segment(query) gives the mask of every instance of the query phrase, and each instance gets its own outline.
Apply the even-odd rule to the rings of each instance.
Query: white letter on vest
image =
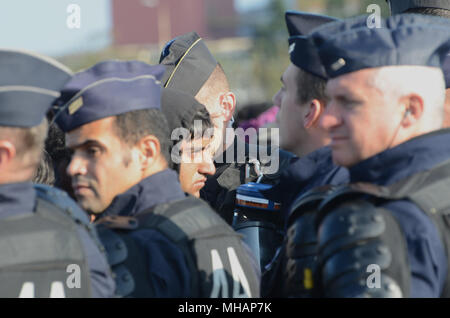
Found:
[[[211,253],[212,260],[213,280],[213,287],[210,298],[219,298],[219,292],[221,289],[221,298],[228,298],[228,286],[224,269],[222,261],[217,250],[212,248]]]
[[[25,282],[22,287],[19,296],[19,298],[34,298],[34,283],[30,282]]]
[[[52,282],[50,293],[50,298],[65,298],[65,295],[63,283],[59,281],[56,281]]]
[[[240,264],[234,249],[232,247],[228,247],[227,250],[230,261],[233,279],[233,298],[251,298],[251,293],[248,281]],[[244,292],[243,294],[240,294],[240,286],[242,285]]]

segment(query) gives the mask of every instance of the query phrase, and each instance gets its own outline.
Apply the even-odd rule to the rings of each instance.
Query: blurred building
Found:
[[[225,37],[232,37],[236,35],[236,23],[237,15],[235,10],[233,1],[219,0],[113,0],[112,5],[113,27],[113,45],[143,44],[162,44],[174,37],[194,30],[201,36],[208,39],[217,39]]]

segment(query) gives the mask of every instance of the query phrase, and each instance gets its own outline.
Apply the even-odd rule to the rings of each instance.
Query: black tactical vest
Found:
[[[421,172],[388,186],[379,186],[367,183],[357,183],[339,187],[332,190],[324,188],[319,191],[307,193],[295,203],[289,221],[289,229],[284,247],[285,253],[280,270],[285,273],[281,289],[285,297],[308,297],[321,296],[317,285],[321,283],[319,278],[316,274],[321,271],[317,247],[317,231],[325,216],[331,213],[347,202],[354,202],[354,210],[375,208],[384,202],[391,200],[409,200],[414,203],[425,213],[430,217],[438,230],[446,252],[448,265],[450,265],[450,160],[429,170]],[[399,269],[392,271],[396,279],[405,283],[400,284],[408,294],[409,283]],[[450,297],[450,271],[448,271],[446,282],[441,297]],[[404,270],[409,271],[408,264],[403,264]],[[396,245],[406,245],[397,240]],[[310,230],[305,230],[305,226],[309,226]],[[397,251],[404,256],[403,251]],[[396,255],[396,262],[400,256]],[[391,224],[395,222],[392,217]],[[314,209],[315,213],[311,214]]]
[[[13,216],[0,220],[0,297],[13,298],[17,297],[30,298],[35,297],[39,298],[84,297],[91,297],[89,270],[74,220],[67,212],[38,197],[35,212],[30,214]]]
[[[131,217],[110,216],[99,219],[97,228],[100,238],[106,249],[111,267],[116,276],[117,295],[128,297],[154,297],[155,293],[148,278],[148,266],[146,262],[147,252],[143,247],[139,246],[128,233],[144,229],[150,229],[158,231],[171,240],[183,252],[191,274],[191,292],[190,297],[213,298],[240,297],[259,297],[259,282],[253,265],[247,251],[243,247],[241,239],[227,224],[202,201],[193,197],[189,197],[178,201],[160,205]]]

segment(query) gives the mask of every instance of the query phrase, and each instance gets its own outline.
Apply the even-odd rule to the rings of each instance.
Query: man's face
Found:
[[[213,175],[215,172],[215,168],[212,157],[212,152],[210,148],[211,138],[202,137],[204,138],[200,138],[182,141],[181,151],[182,153],[179,174],[180,181],[183,191],[195,196],[200,197],[200,190],[205,184],[207,175]]]
[[[218,152],[221,148],[224,141],[225,131],[227,123],[223,110],[220,105],[221,95],[213,96],[202,94],[196,96],[196,99],[202,104],[203,104],[210,114],[210,118],[213,124],[213,135],[214,137],[211,141],[210,149],[213,154]]]
[[[333,159],[336,164],[348,167],[368,158],[393,146],[394,139],[400,127],[403,115],[402,109],[395,100],[384,99],[382,93],[371,85],[371,80],[377,70],[371,69],[367,69],[349,73],[328,81],[326,91],[329,101],[319,123],[330,134]]]
[[[67,173],[71,178],[73,191],[76,198],[81,207],[87,211],[93,213],[101,213],[112,201],[115,196],[124,192],[140,181],[142,176],[139,164],[137,148],[129,146],[122,142],[116,134],[114,128],[114,117],[108,117],[87,124],[69,132],[66,136],[66,145],[73,152],[70,163],[67,168]]]
[[[278,92],[274,95],[273,100],[274,105],[281,107],[277,115],[277,120],[280,133],[280,147],[289,151],[293,151],[298,148],[302,141],[302,137],[304,129],[303,124],[303,113],[306,108],[301,106],[298,100],[298,95],[297,78],[299,74],[299,69],[291,63],[281,77],[282,86]]]

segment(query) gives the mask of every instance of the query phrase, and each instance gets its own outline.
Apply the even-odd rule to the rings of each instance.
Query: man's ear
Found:
[[[420,95],[412,93],[401,98],[400,101],[405,107],[402,120],[402,126],[406,128],[417,122],[422,117],[424,108],[424,100]]]
[[[307,113],[304,116],[304,121],[303,119],[304,127],[304,128],[308,129],[314,126],[317,126],[319,122],[320,117],[324,109],[325,104],[317,99],[312,99],[309,104]]]
[[[236,105],[236,98],[233,92],[228,92],[226,93],[222,94],[221,93],[219,102],[221,107],[222,111],[224,117],[227,122],[231,119],[234,113]]]
[[[9,165],[16,156],[16,149],[15,147],[10,141],[6,140],[0,140],[0,171],[4,169],[5,167]]]
[[[139,151],[139,158],[142,168],[145,169],[153,165],[154,162],[157,161],[161,152],[161,146],[159,140],[156,136],[152,135],[145,136],[138,142],[137,147]]]

